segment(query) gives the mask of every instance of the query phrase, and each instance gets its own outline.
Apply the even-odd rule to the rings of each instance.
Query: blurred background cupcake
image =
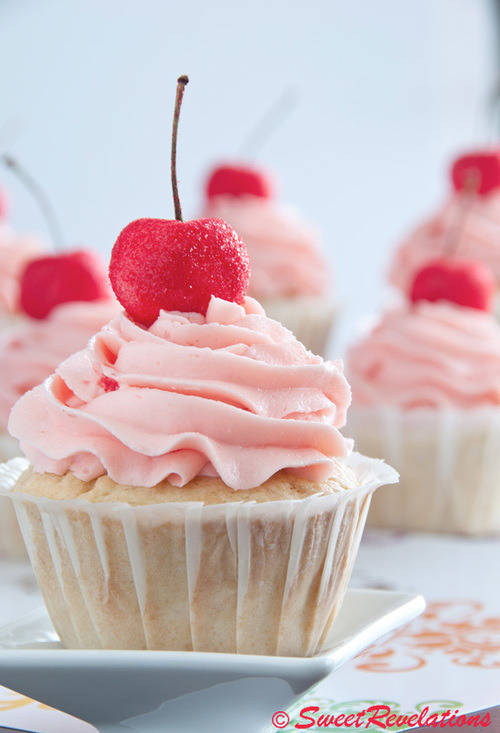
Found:
[[[248,293],[262,304],[268,316],[283,323],[311,352],[325,356],[336,312],[335,298],[329,266],[321,248],[319,233],[305,221],[295,208],[278,201],[273,178],[266,170],[247,165],[230,163],[216,167],[209,176],[205,188],[206,200],[203,215],[227,221],[237,232],[247,247],[251,264],[251,278]]]
[[[20,322],[4,330],[0,335],[0,460],[4,461],[15,456],[22,455],[18,441],[9,434],[7,426],[11,408],[24,393],[32,389],[52,373],[62,360],[84,347],[92,336],[112,317],[119,312],[120,306],[114,298],[108,283],[106,269],[99,257],[87,249],[58,255],[46,256],[31,260],[20,280],[21,299],[25,309]],[[8,500],[0,499],[0,551],[9,556],[25,557],[25,548],[11,504]]]
[[[387,487],[376,496],[367,521],[374,526],[407,530],[450,532],[481,535],[500,533],[500,326],[488,309],[492,306],[496,287],[495,277],[483,264],[468,260],[441,258],[424,267],[417,273],[410,292],[411,301],[384,313],[371,331],[349,349],[347,369],[353,392],[353,406],[349,415],[348,432],[355,440],[359,450],[386,459],[400,472],[400,485],[397,492]]]

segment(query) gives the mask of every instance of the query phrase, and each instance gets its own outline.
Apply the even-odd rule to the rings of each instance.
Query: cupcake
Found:
[[[221,219],[228,222],[243,240],[250,256],[251,275],[248,293],[263,305],[268,316],[280,321],[288,328],[314,353],[325,355],[336,311],[331,293],[331,279],[327,262],[322,252],[317,231],[303,220],[297,210],[276,200],[273,183],[269,176],[262,171],[246,166],[225,165],[214,169],[207,182],[204,215]]]
[[[84,347],[90,338],[121,309],[109,287],[105,268],[94,254],[81,252],[33,259],[22,275],[19,300],[24,307],[22,320],[0,333],[0,460],[4,461],[20,454],[19,442],[8,433],[7,424],[11,408],[23,394],[42,382],[67,357]],[[10,555],[23,556],[25,552],[10,502],[0,499],[0,549]],[[85,278],[91,276],[93,284],[85,283]]]
[[[351,453],[351,443],[340,434],[351,396],[340,362],[327,362],[307,350],[282,324],[268,318],[257,301],[244,296],[249,270],[244,245],[224,222],[209,220],[190,222],[139,220],[125,228],[114,247],[110,271],[116,293],[127,310],[104,327],[85,349],[63,362],[52,377],[20,399],[11,413],[10,428],[30,462],[11,491],[33,566],[55,627],[67,647],[187,650],[311,656],[321,647],[342,602],[373,491],[382,483],[395,481],[395,472],[381,462]]]
[[[500,326],[488,309],[492,302],[495,286],[494,277],[479,263],[443,260],[427,266],[417,274],[411,292],[413,301],[383,314],[376,327],[348,351],[347,370],[353,392],[353,406],[349,414],[348,430],[362,452],[389,460],[401,474],[397,493],[389,487],[378,493],[373,501],[368,522],[375,526],[407,530],[450,532],[483,535],[500,532],[500,454],[497,447],[500,436]]]
[[[427,220],[420,224],[403,242],[397,250],[390,267],[390,282],[404,293],[408,294],[417,271],[434,258],[448,255],[451,247],[455,254],[463,258],[483,262],[494,274],[498,288],[500,284],[500,150],[489,150],[460,156],[452,165],[451,174],[452,192],[445,204]]]
[[[125,311],[93,337],[86,348],[64,361],[50,378],[16,402],[8,427],[29,460],[15,459],[0,470],[0,486],[13,501],[38,581],[54,626],[67,648],[155,649],[285,655],[312,655],[322,646],[342,602],[374,489],[397,479],[394,471],[379,461],[352,454],[352,443],[341,434],[351,394],[339,362],[327,362],[307,350],[284,326],[266,316],[258,301],[245,296],[250,276],[249,257],[241,240],[225,221],[213,219],[184,222],[177,190],[175,151],[180,105],[187,77],[179,77],[174,117],[172,178],[176,220],[140,219],[126,226],[111,252],[110,281]]]

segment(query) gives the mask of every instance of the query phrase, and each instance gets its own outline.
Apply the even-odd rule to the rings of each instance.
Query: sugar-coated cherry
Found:
[[[273,182],[268,174],[261,170],[253,167],[240,165],[240,166],[227,164],[216,168],[209,177],[206,186],[206,193],[208,199],[222,195],[227,196],[240,197],[246,195],[250,195],[267,199],[272,198],[274,193],[274,187]]]
[[[446,300],[464,306],[481,310],[492,311],[496,290],[496,282],[492,271],[484,264],[474,260],[441,258],[437,258],[426,263],[416,274],[410,292],[410,297],[412,302],[423,300],[434,302],[441,300]]]
[[[20,285],[20,304],[25,313],[36,319],[42,319],[48,316],[54,307],[64,303],[80,301],[92,301],[110,297],[111,292],[105,266],[97,255],[89,250],[79,250],[62,254],[46,256],[30,261],[23,272]]]
[[[500,187],[500,150],[492,150],[490,151],[480,151],[467,154],[456,159],[452,165],[451,172],[451,177],[454,189],[457,191],[464,191],[471,188],[480,195],[485,195]]]
[[[121,232],[112,250],[109,272],[111,283],[116,296],[127,312],[139,323],[149,326],[155,321],[161,310],[205,313],[212,295],[241,304],[249,284],[250,272],[249,257],[243,242],[227,223],[217,219],[206,219],[187,221],[152,219],[145,218],[133,221]]]
[[[148,327],[158,318],[160,310],[206,313],[211,297],[215,296],[233,302],[242,303],[248,287],[250,276],[250,265],[247,250],[239,237],[225,221],[212,218],[184,222],[178,188],[176,165],[177,136],[180,111],[185,88],[189,81],[187,75],[178,77],[172,130],[171,177],[176,220],[143,218],[132,222],[120,233],[112,251],[109,271],[110,281],[117,298],[132,318]]]

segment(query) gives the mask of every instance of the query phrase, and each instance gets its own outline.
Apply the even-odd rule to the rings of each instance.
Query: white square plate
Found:
[[[100,731],[156,731],[191,733],[206,731],[256,733],[269,724],[273,713],[287,708],[301,695],[372,643],[419,615],[425,608],[423,597],[389,591],[352,589],[348,591],[324,651],[311,658],[298,658],[188,652],[146,651],[68,650],[61,647],[44,609],[40,609],[0,628],[0,684],[97,725]]]

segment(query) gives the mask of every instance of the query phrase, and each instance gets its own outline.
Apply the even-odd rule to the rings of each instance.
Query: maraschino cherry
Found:
[[[267,199],[274,197],[274,186],[270,176],[262,170],[248,165],[240,165],[224,164],[214,169],[208,179],[206,186],[206,195],[209,200],[215,197],[222,196],[240,197],[249,195]]]
[[[249,282],[250,274],[249,258],[245,246],[228,224],[218,219],[203,219],[184,222],[179,198],[176,171],[176,155],[179,114],[185,87],[189,80],[186,75],[178,78],[172,137],[172,159],[171,174],[176,220],[142,219],[134,221],[121,232],[112,250],[109,272],[112,286],[117,298],[131,317],[142,325],[149,326],[156,320],[161,310],[206,313],[211,295],[242,304]]]
[[[484,196],[496,189],[500,188],[500,149],[487,150],[474,152],[463,155],[456,159],[452,165],[451,170],[451,178],[454,189],[458,192],[470,190],[472,180],[475,192],[480,196]]]
[[[100,258],[91,251],[82,249],[77,251],[42,257],[28,262],[22,276],[20,286],[20,304],[25,313],[33,318],[40,319],[46,318],[56,306],[66,303],[80,301],[92,301],[109,298],[111,293],[106,271]]]
[[[109,282],[105,268],[99,257],[90,250],[83,249],[75,251],[48,255],[30,260],[22,274],[20,282],[20,306],[25,313],[34,319],[45,319],[55,307],[64,303],[83,301],[92,301],[109,298],[111,294]],[[56,217],[43,191],[36,182],[19,163],[10,156],[4,156],[4,163],[20,177],[36,198],[46,218],[56,248],[61,246],[62,239]]]
[[[410,298],[413,303],[423,300],[433,302],[445,300],[464,306],[486,311],[492,311],[496,292],[496,282],[492,272],[487,266],[480,262],[466,259],[452,259],[441,257],[429,261],[416,273],[410,292]]]

